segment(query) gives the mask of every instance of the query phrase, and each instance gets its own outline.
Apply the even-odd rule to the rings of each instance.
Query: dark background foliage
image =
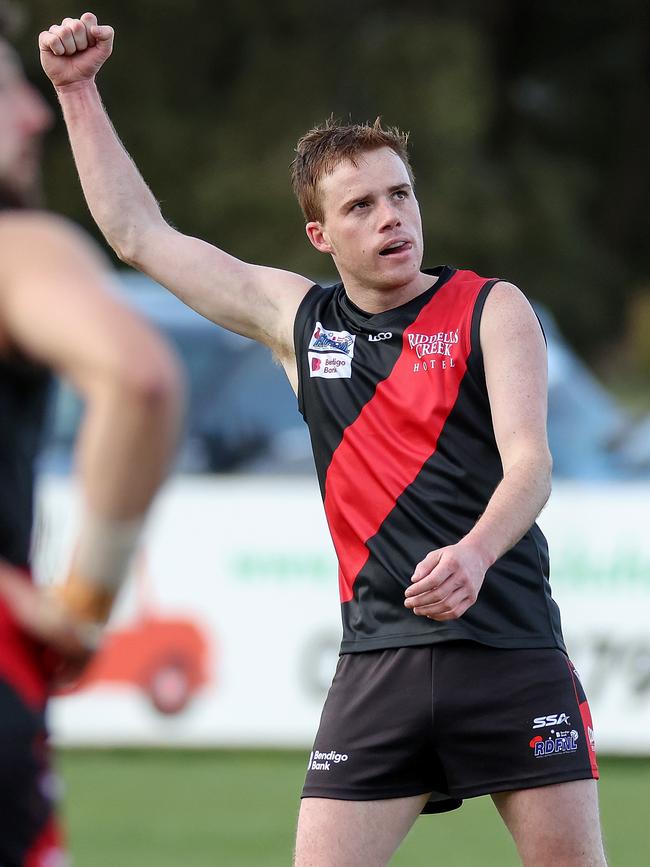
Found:
[[[288,182],[288,168],[298,135],[332,113],[360,121],[378,116],[411,132],[412,154],[424,219],[427,265],[445,261],[512,280],[552,309],[569,339],[610,381],[621,375],[642,385],[650,373],[650,256],[648,210],[650,187],[650,12],[646,0],[439,0],[435,1],[331,0],[326,5],[286,0],[222,0],[218,5],[202,0],[97,0],[93,12],[117,29],[114,55],[100,75],[100,88],[118,131],[160,200],[166,217],[185,232],[201,235],[242,258],[293,269],[320,279],[335,278],[331,264],[309,248]],[[61,122],[48,149],[46,184],[49,204],[91,227],[78,187]],[[65,0],[33,0],[20,47],[31,77],[47,92],[34,47],[37,31],[83,10]]]

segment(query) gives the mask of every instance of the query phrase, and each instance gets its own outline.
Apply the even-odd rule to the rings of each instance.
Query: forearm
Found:
[[[85,501],[92,512],[121,522],[136,519],[144,514],[169,467],[178,437],[182,413],[182,400],[179,375],[172,366],[167,370],[157,371],[153,377],[136,383],[111,382],[99,388],[87,399],[87,407],[77,443],[77,465]]]
[[[120,257],[126,261],[135,261],[136,252],[149,228],[163,221],[157,203],[134,163],[121,143],[104,108],[94,81],[86,81],[57,88],[57,93],[63,112],[77,169],[85,197],[93,217],[108,242]]]
[[[88,396],[86,413],[77,442],[77,462],[83,497],[83,509],[79,531],[67,578],[59,591],[68,612],[81,622],[104,623],[109,616],[114,599],[125,577],[132,554],[136,549],[146,512],[169,468],[179,432],[182,408],[182,395],[179,377],[174,366],[158,368],[154,378],[131,382],[111,381]]]
[[[531,527],[547,501],[551,490],[551,455],[543,456],[535,455],[522,457],[508,468],[489,501],[484,512],[470,532],[461,541],[470,544],[479,551],[488,568],[519,541]]]

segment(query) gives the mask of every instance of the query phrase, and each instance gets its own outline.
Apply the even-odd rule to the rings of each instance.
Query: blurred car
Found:
[[[285,375],[266,347],[211,323],[146,276],[134,271],[121,271],[114,290],[157,327],[174,346],[185,367],[189,394],[185,431],[176,466],[176,472],[201,473],[237,471],[292,473],[312,472],[313,464],[307,430],[298,411],[295,398]],[[70,470],[74,439],[83,409],[79,399],[66,383],[56,383],[39,468],[43,472],[64,473]]]
[[[255,342],[225,330],[203,318],[149,278],[134,271],[120,271],[115,290],[160,329],[174,345],[186,368],[189,388],[189,402],[185,433],[176,468],[178,472],[203,473],[235,471],[244,473],[307,474],[314,473],[308,431],[297,409],[295,398],[280,366],[275,363],[269,350]],[[536,307],[548,339],[549,375],[549,413],[548,430],[556,477],[596,480],[650,478],[650,420],[639,426],[564,342],[550,313],[542,307]],[[80,402],[68,387],[58,384],[40,466],[46,472],[66,472],[70,469],[72,444],[82,411]]]
[[[66,695],[79,692],[90,688],[116,684],[136,688],[160,714],[173,715],[181,713],[201,689],[209,683],[214,683],[214,677],[208,674],[215,669],[215,647],[204,627],[187,615],[159,610],[154,601],[155,583],[148,572],[145,553],[141,549],[134,564],[134,579],[137,592],[136,611],[129,619],[122,621],[108,631],[100,648],[78,681],[58,694]]]
[[[158,712],[167,715],[177,714],[184,710],[194,696],[207,682],[206,665],[208,641],[196,624],[190,620],[142,614],[127,627],[117,628],[108,633],[102,647],[81,678],[66,694],[87,689],[91,687],[117,683],[135,687],[147,697]]]
[[[570,348],[563,339],[551,314],[542,306],[534,305],[543,326],[548,342],[549,399],[548,412],[548,433],[556,477],[586,480],[633,480],[650,477],[650,418],[639,422],[615,399],[591,372],[587,366]]]

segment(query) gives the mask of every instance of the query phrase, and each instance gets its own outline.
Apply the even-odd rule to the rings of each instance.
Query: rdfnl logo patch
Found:
[[[349,756],[344,753],[339,753],[334,750],[326,752],[316,750],[311,752],[308,764],[308,770],[323,771],[329,771],[332,764],[337,764],[348,761]]]
[[[352,362],[356,337],[347,331],[334,331],[325,329],[318,321],[309,343],[308,354],[310,377],[335,378],[350,378],[352,371]]]

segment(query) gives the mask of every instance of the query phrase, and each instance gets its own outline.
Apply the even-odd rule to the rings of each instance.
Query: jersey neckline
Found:
[[[346,314],[359,328],[381,328],[385,323],[389,323],[393,317],[406,311],[411,305],[426,304],[430,299],[450,278],[456,270],[447,264],[430,269],[422,269],[422,273],[439,277],[427,290],[400,305],[378,313],[368,313],[360,308],[347,296],[344,285],[340,283],[335,286],[334,290],[337,294],[340,305]]]

